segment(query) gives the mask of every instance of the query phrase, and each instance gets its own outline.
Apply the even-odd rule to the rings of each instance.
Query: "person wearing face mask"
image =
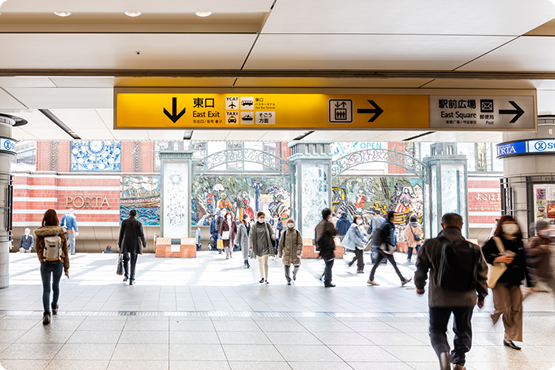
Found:
[[[224,248],[226,255],[226,259],[232,258],[233,244],[233,240],[234,242],[237,232],[237,226],[233,218],[232,213],[228,212],[227,213],[224,220],[221,224],[220,233],[220,238],[223,240]]]
[[[279,242],[280,235],[284,227],[282,222],[279,218],[279,216],[277,212],[275,212],[273,218],[268,223],[272,226],[275,238],[274,249],[274,255],[276,255],[278,250]]]
[[[334,264],[335,256],[334,252],[336,248],[334,239],[337,234],[337,231],[334,226],[330,221],[331,217],[331,211],[328,207],[322,210],[322,219],[315,229],[315,243],[316,249],[319,253],[320,257],[325,261],[325,268],[323,276],[324,280],[324,285],[327,289],[337,286],[332,283],[332,269]]]
[[[278,258],[283,258],[282,261],[284,265],[286,281],[287,281],[287,285],[291,285],[292,281],[296,281],[296,277],[300,266],[300,257],[302,253],[303,245],[301,233],[295,229],[295,221],[290,217],[287,221],[287,228],[282,233],[280,238],[278,254]],[[294,266],[292,279],[290,273],[290,267],[292,263]]]
[[[555,278],[553,272],[553,268],[551,264],[551,251],[550,246],[551,242],[549,224],[546,222],[541,220],[536,223],[535,227],[537,235],[529,240],[526,250],[527,263],[531,270],[531,274],[535,276],[538,281],[547,285],[555,295]]]
[[[258,258],[261,279],[259,283],[264,283],[269,284],[268,279],[268,256],[275,256],[273,247],[275,240],[272,228],[266,221],[264,212],[257,212],[257,222],[253,225],[251,227],[249,238],[250,246],[252,250],[251,254],[251,258]]]
[[[353,222],[350,227],[342,242],[343,248],[354,251],[355,255],[353,259],[348,264],[349,268],[357,261],[357,273],[364,273],[364,262],[363,253],[365,248],[368,241],[364,232],[363,226],[363,220],[361,215],[355,215]]]
[[[249,218],[248,214],[243,214],[243,221],[239,225],[237,230],[237,234],[235,240],[235,244],[237,244],[241,250],[244,262],[244,268],[251,268],[248,260],[249,252],[249,234],[251,226],[249,222]]]
[[[504,346],[517,350],[522,349],[513,342],[516,341],[522,342],[523,317],[521,284],[525,277],[527,285],[532,291],[534,285],[530,277],[526,264],[524,246],[522,240],[522,234],[516,220],[510,216],[502,216],[499,221],[493,238],[487,241],[482,248],[483,255],[489,265],[506,264],[506,269],[496,282],[492,290],[495,310],[491,316],[494,326],[502,315],[505,332],[503,342]],[[492,286],[491,280],[488,284]]]

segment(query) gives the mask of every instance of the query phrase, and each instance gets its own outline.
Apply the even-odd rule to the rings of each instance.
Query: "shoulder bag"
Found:
[[[507,269],[506,263],[498,263],[494,265],[488,263],[488,286],[491,290],[495,288],[498,280],[503,274]],[[505,249],[503,243],[499,237],[493,237],[492,239],[494,240],[499,251],[501,256],[505,254]]]

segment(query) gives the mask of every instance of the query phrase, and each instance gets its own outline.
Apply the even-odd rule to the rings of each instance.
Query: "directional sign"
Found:
[[[533,96],[443,96],[435,95],[430,97],[430,128],[471,129],[505,130],[526,129],[534,129],[536,113]]]
[[[165,107],[163,110],[164,114],[174,123],[176,123],[183,115],[186,111],[185,107],[178,115],[177,110],[177,98],[173,96],[172,101],[172,113],[170,114],[166,109]]]

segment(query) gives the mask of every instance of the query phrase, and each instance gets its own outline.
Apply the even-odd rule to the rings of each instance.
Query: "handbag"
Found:
[[[117,265],[117,275],[123,275],[124,271],[123,257],[122,254],[119,254]]]
[[[229,240],[230,238],[230,232],[229,230],[227,231],[223,231],[221,237],[222,240]]]
[[[222,239],[218,239],[217,242],[217,249],[224,249],[224,244]]]
[[[503,274],[507,269],[506,263],[498,263],[494,265],[492,264],[488,264],[488,287],[491,289],[495,288],[498,280]],[[497,237],[493,237],[497,247],[501,255],[505,254],[505,249],[503,244],[501,240]]]
[[[414,227],[410,226],[411,232],[413,236],[415,241],[420,241],[422,240],[421,235],[418,234],[418,235],[414,233],[413,228]]]

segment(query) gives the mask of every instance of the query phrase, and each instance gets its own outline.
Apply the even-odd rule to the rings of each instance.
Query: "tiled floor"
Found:
[[[336,261],[335,277],[338,288],[324,289],[318,279],[322,266],[320,261],[304,261],[296,286],[285,286],[280,261],[272,261],[271,285],[259,285],[256,267],[245,271],[237,260],[227,261],[208,253],[195,260],[158,260],[150,256],[141,256],[137,286],[124,285],[115,273],[115,256],[97,255],[78,255],[72,260],[71,279],[63,279],[60,313],[47,328],[41,324],[40,287],[36,258],[11,254],[11,287],[0,291],[0,365],[9,370],[60,369],[68,370],[111,369],[216,369],[381,370],[438,369],[436,357],[429,343],[426,299],[415,295],[413,287],[401,288],[390,266],[380,268],[376,279],[383,283],[380,287],[365,287],[366,276],[357,275],[341,261]],[[555,369],[555,321],[551,293],[535,293],[525,301],[525,340],[521,353],[502,347],[502,325],[492,326],[487,314],[492,305],[489,300],[484,311],[476,310],[474,321],[474,346],[468,356],[468,369],[539,370]],[[414,266],[402,263],[402,272],[411,277]]]

